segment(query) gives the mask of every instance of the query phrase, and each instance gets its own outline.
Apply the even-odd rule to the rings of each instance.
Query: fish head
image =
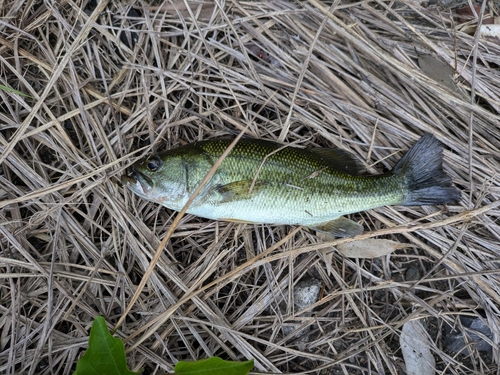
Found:
[[[178,210],[183,206],[189,197],[188,196],[186,183],[187,179],[187,172],[182,158],[178,157],[164,157],[154,154],[136,163],[130,167],[127,173],[121,177],[122,184],[140,197],[147,200],[162,204],[167,207]]]

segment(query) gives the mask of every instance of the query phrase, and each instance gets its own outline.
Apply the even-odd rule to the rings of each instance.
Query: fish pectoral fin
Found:
[[[339,218],[310,228],[333,235],[337,237],[353,237],[359,235],[363,233],[363,226],[351,220],[344,217]]]
[[[221,203],[229,202],[247,199],[258,193],[264,189],[267,185],[266,181],[258,180],[252,181],[254,180],[240,180],[242,181],[237,181],[224,185],[220,185],[214,188],[221,196]]]

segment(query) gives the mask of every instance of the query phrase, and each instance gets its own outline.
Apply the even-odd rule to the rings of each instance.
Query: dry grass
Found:
[[[0,372],[7,374],[70,374],[86,345],[91,319],[101,314],[113,328],[138,290],[138,298],[116,333],[127,341],[130,367],[158,374],[170,371],[177,360],[203,358],[214,355],[235,359],[255,359],[256,371],[337,374],[404,374],[398,342],[401,326],[411,318],[426,317],[439,374],[497,374],[500,334],[499,241],[500,102],[499,45],[462,33],[450,9],[411,2],[367,1],[333,4],[310,1],[222,2],[187,11],[184,5],[132,3],[138,14],[129,13],[130,6],[109,1],[86,13],[87,2],[65,1],[48,6],[48,2],[3,0],[0,4],[0,83],[30,96],[0,90]],[[145,154],[197,140],[239,133],[247,126],[249,136],[313,146],[342,146],[378,171],[391,167],[423,132],[433,132],[445,145],[445,168],[462,192],[462,203],[443,212],[440,207],[386,207],[353,216],[367,228],[366,237],[381,236],[412,245],[380,260],[354,261],[333,253],[332,274],[327,274],[323,248],[330,247],[305,228],[224,223],[184,215],[159,257],[144,288],[137,288],[153,256],[175,218],[175,213],[136,197],[118,184],[125,167]],[[493,331],[493,357],[481,355],[472,348],[469,357],[448,353],[442,334],[445,325],[459,325],[459,316],[481,317]],[[452,93],[420,71],[415,61],[421,53],[433,54],[457,69],[457,80],[467,95]],[[293,310],[292,288],[298,281],[313,277],[321,280],[324,290],[308,318]],[[283,337],[283,327],[299,322],[309,344],[301,346],[296,332]],[[271,56],[265,61],[249,56],[248,43],[254,43]],[[136,41],[133,46],[120,40],[120,31]]]

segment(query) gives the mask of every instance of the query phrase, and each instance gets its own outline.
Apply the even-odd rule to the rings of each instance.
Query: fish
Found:
[[[440,142],[431,133],[425,133],[387,173],[368,175],[362,165],[352,154],[339,148],[301,148],[260,139],[241,138],[189,206],[186,212],[206,219],[243,223],[290,225],[300,225],[339,237],[352,237],[363,233],[363,225],[345,217],[346,215],[389,205],[413,206],[451,204],[459,202],[461,194],[443,168],[443,150]],[[135,163],[121,179],[122,185],[143,199],[158,203],[172,210],[180,211],[212,167],[233,140],[228,138],[222,138],[191,143],[159,154],[153,154]]]

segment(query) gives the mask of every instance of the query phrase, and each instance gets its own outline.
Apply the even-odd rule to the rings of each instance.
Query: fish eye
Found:
[[[151,160],[147,161],[147,162],[146,166],[149,171],[154,172],[158,170],[161,167],[162,163],[161,159],[155,156]]]

